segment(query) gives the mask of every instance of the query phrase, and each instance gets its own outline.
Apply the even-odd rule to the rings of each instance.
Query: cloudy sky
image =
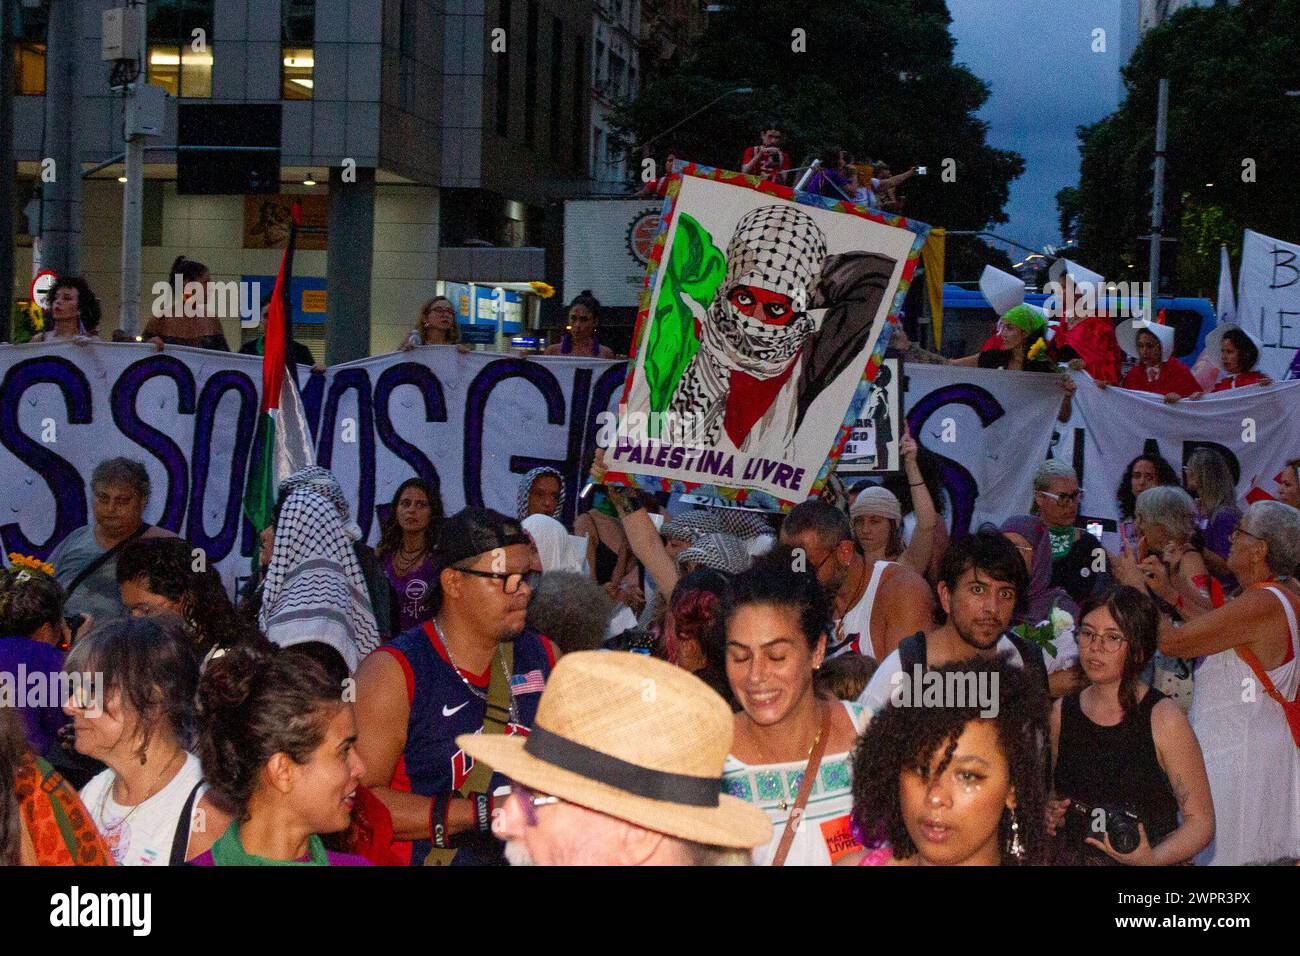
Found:
[[[1079,157],[1075,127],[1095,121],[1117,108],[1120,90],[1120,0],[948,0],[957,45],[955,58],[991,86],[991,96],[979,116],[989,124],[988,141],[993,147],[1017,151],[1025,158],[1026,173],[1012,184],[1007,212],[1011,220],[993,231],[1036,248],[1060,241],[1054,195],[1063,186],[1077,184]],[[1093,53],[1093,30],[1105,29],[1105,53]],[[1024,254],[1008,248],[1015,262]]]

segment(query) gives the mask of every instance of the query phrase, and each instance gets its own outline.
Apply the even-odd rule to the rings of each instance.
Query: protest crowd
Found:
[[[66,534],[46,561],[14,553],[0,576],[0,672],[102,675],[102,688],[43,706],[0,706],[0,863],[102,865],[490,865],[494,864],[879,865],[1149,865],[1293,862],[1300,853],[1300,484],[1300,448],[1281,449],[1276,495],[1242,502],[1223,456],[1201,447],[1180,470],[1156,453],[1136,456],[1116,491],[1123,547],[1111,552],[1079,520],[1080,476],[1060,457],[1042,461],[1020,511],[957,533],[934,456],[903,431],[897,471],[847,486],[838,479],[785,513],[694,505],[620,481],[597,452],[579,507],[564,507],[571,476],[545,465],[520,475],[514,514],[473,506],[447,515],[438,486],[418,476],[402,482],[383,511],[377,545],[367,545],[335,474],[306,466],[279,483],[251,578],[233,598],[188,541],[143,519],[154,488],[142,462],[119,456],[92,465],[90,522]],[[1230,326],[1205,343],[1220,376],[1205,386],[1172,353],[1172,330],[1070,308],[1071,293],[1102,278],[1062,259],[1054,273],[1066,292],[1057,315],[1019,302],[1000,309],[998,331],[981,352],[946,364],[1059,376],[1064,422],[1077,388],[1118,388],[1158,393],[1170,405],[1229,389],[1270,384],[1251,336]],[[896,187],[913,175],[838,149],[822,158],[807,190],[898,213]],[[45,341],[91,341],[101,315],[87,282],[70,276],[55,284]],[[566,333],[546,354],[613,358],[599,338],[600,303],[586,291],[571,301]],[[157,320],[142,337],[161,351],[177,345],[230,351],[218,322],[201,316]],[[429,299],[399,351],[461,346],[452,302]],[[740,159],[744,173],[787,181],[792,167],[776,123]],[[182,256],[171,271],[201,285],[207,267]],[[289,341],[288,361],[323,373],[308,349]],[[264,336],[242,348],[262,355]]]

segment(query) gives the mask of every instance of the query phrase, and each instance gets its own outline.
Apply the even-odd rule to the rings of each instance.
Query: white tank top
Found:
[[[896,566],[897,562],[875,561],[867,586],[860,600],[836,623],[835,640],[827,651],[827,659],[851,652],[874,658],[876,654],[870,630],[872,612],[877,593],[887,568]]]
[[[81,791],[80,796],[95,826],[103,836],[117,865],[168,866],[172,845],[184,806],[202,778],[201,762],[192,754],[187,754],[179,772],[158,792],[137,806],[121,806],[112,797],[112,786],[116,773],[109,768],[92,778]],[[202,796],[204,789],[201,785],[194,806]]]

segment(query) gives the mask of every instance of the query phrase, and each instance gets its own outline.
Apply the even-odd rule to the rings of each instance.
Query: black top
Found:
[[[1089,532],[1080,530],[1079,536],[1067,554],[1053,562],[1050,584],[1065,590],[1080,607],[1104,581],[1108,581],[1110,576],[1107,572],[1093,572],[1093,566],[1096,550],[1102,548],[1100,541]]]
[[[297,340],[291,340],[287,346],[287,355],[289,359],[298,365],[302,365],[310,368],[315,365],[315,359],[309,348]],[[260,336],[242,345],[240,354],[255,355],[260,356],[264,354],[264,346],[265,336]]]
[[[978,360],[978,367],[985,368],[1005,369],[1010,361],[1012,354],[1011,350],[1003,349],[991,349],[979,353]],[[1023,364],[1023,371],[1052,372],[1059,370],[1054,363],[1039,359],[1026,359]]]
[[[218,332],[200,336],[196,338],[188,338],[166,335],[156,336],[162,339],[165,344],[186,346],[230,352],[229,346],[223,332]]]
[[[1156,846],[1178,827],[1178,804],[1167,777],[1159,764],[1151,726],[1152,708],[1166,696],[1150,688],[1142,700],[1118,725],[1108,727],[1096,724],[1082,712],[1080,691],[1063,698],[1055,780],[1056,794],[1092,808],[1100,807],[1112,812],[1127,810],[1134,812],[1145,827],[1150,845]],[[1067,812],[1064,836],[1059,848],[1070,860],[1058,856],[1058,862],[1097,863],[1109,861],[1105,854],[1083,842],[1086,836],[1105,837],[1089,831],[1091,812]]]

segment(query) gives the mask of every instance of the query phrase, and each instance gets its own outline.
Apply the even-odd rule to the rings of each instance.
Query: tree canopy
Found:
[[[1219,273],[1218,244],[1225,243],[1236,258],[1244,227],[1300,243],[1300,96],[1288,96],[1286,91],[1300,91],[1300,0],[1242,0],[1237,6],[1188,7],[1145,35],[1123,73],[1127,95],[1116,113],[1080,130],[1081,170],[1078,191],[1057,194],[1062,225],[1076,225],[1082,260],[1111,278],[1146,277],[1148,245],[1137,237],[1149,234],[1158,80],[1170,78],[1164,235],[1179,238],[1162,252],[1162,271],[1172,292],[1212,293]]]

